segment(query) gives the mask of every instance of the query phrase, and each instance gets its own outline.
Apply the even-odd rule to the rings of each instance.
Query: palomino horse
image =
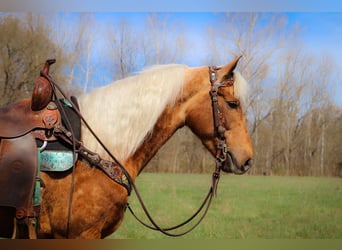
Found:
[[[96,89],[79,97],[80,112],[102,142],[108,149],[126,169],[133,182],[165,142],[181,127],[188,126],[214,156],[217,152],[217,133],[214,127],[215,116],[219,116],[221,123],[221,132],[226,146],[228,160],[223,161],[222,170],[226,172],[232,172],[236,174],[243,174],[250,168],[253,155],[253,151],[242,108],[242,100],[246,94],[246,83],[240,74],[234,71],[239,59],[238,57],[228,64],[208,71],[208,67],[189,67],[181,65],[172,65],[156,66],[144,71],[139,74]],[[42,194],[39,237],[64,238],[103,238],[113,233],[122,222],[129,196],[126,188],[110,179],[103,171],[91,165],[88,161],[79,156],[74,172],[57,173],[41,172],[43,186]],[[83,124],[81,140],[86,147],[99,154],[105,160],[112,160],[108,153]],[[216,101],[219,113],[213,115],[212,101],[210,96],[211,82],[218,82]],[[71,210],[69,210],[70,187],[73,182]]]

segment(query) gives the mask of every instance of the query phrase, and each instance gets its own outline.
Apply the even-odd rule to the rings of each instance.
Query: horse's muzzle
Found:
[[[251,168],[253,164],[253,160],[252,159],[248,159],[244,164],[239,167],[237,165],[234,160],[232,155],[228,152],[227,154],[227,158],[224,165],[223,165],[222,169],[224,172],[231,173],[239,175],[241,175],[245,173]]]

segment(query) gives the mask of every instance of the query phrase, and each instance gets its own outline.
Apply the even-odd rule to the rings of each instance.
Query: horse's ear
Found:
[[[221,67],[221,69],[219,71],[219,76],[221,81],[225,79],[230,79],[232,77],[232,73],[235,69],[239,61],[242,56],[236,56],[231,62]]]
[[[238,63],[242,56],[236,56],[234,60],[229,64],[231,64],[231,68],[230,71],[234,71]]]

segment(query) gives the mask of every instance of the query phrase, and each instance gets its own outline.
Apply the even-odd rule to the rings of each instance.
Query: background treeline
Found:
[[[95,13],[60,13],[54,14],[10,13],[1,13],[0,21],[0,105],[5,105],[21,98],[30,96],[33,85],[46,58],[56,58],[57,62],[52,68],[51,74],[71,94],[77,94],[125,77],[149,65],[168,63],[180,63],[192,66],[225,64],[230,61],[234,55],[244,55],[238,69],[250,84],[250,95],[245,104],[245,110],[255,150],[255,166],[248,174],[283,175],[306,175],[333,176],[340,175],[339,165],[342,161],[342,109],[332,97],[335,87],[341,83],[332,57],[327,54],[318,54],[308,50],[301,40],[301,27],[295,24],[291,25],[282,14],[253,13],[217,14],[215,23],[195,28],[171,14],[144,14],[142,22],[138,22],[129,15],[113,18],[100,17]],[[214,163],[212,158],[188,129],[180,129],[150,163],[145,171],[172,172],[191,172],[204,173],[212,171]]]

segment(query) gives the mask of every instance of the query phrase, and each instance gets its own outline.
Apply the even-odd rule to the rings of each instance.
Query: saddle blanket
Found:
[[[39,153],[40,155],[40,171],[65,171],[71,169],[73,165],[74,161],[74,155],[72,151],[49,150],[48,150]],[[77,154],[75,156],[77,160]]]

